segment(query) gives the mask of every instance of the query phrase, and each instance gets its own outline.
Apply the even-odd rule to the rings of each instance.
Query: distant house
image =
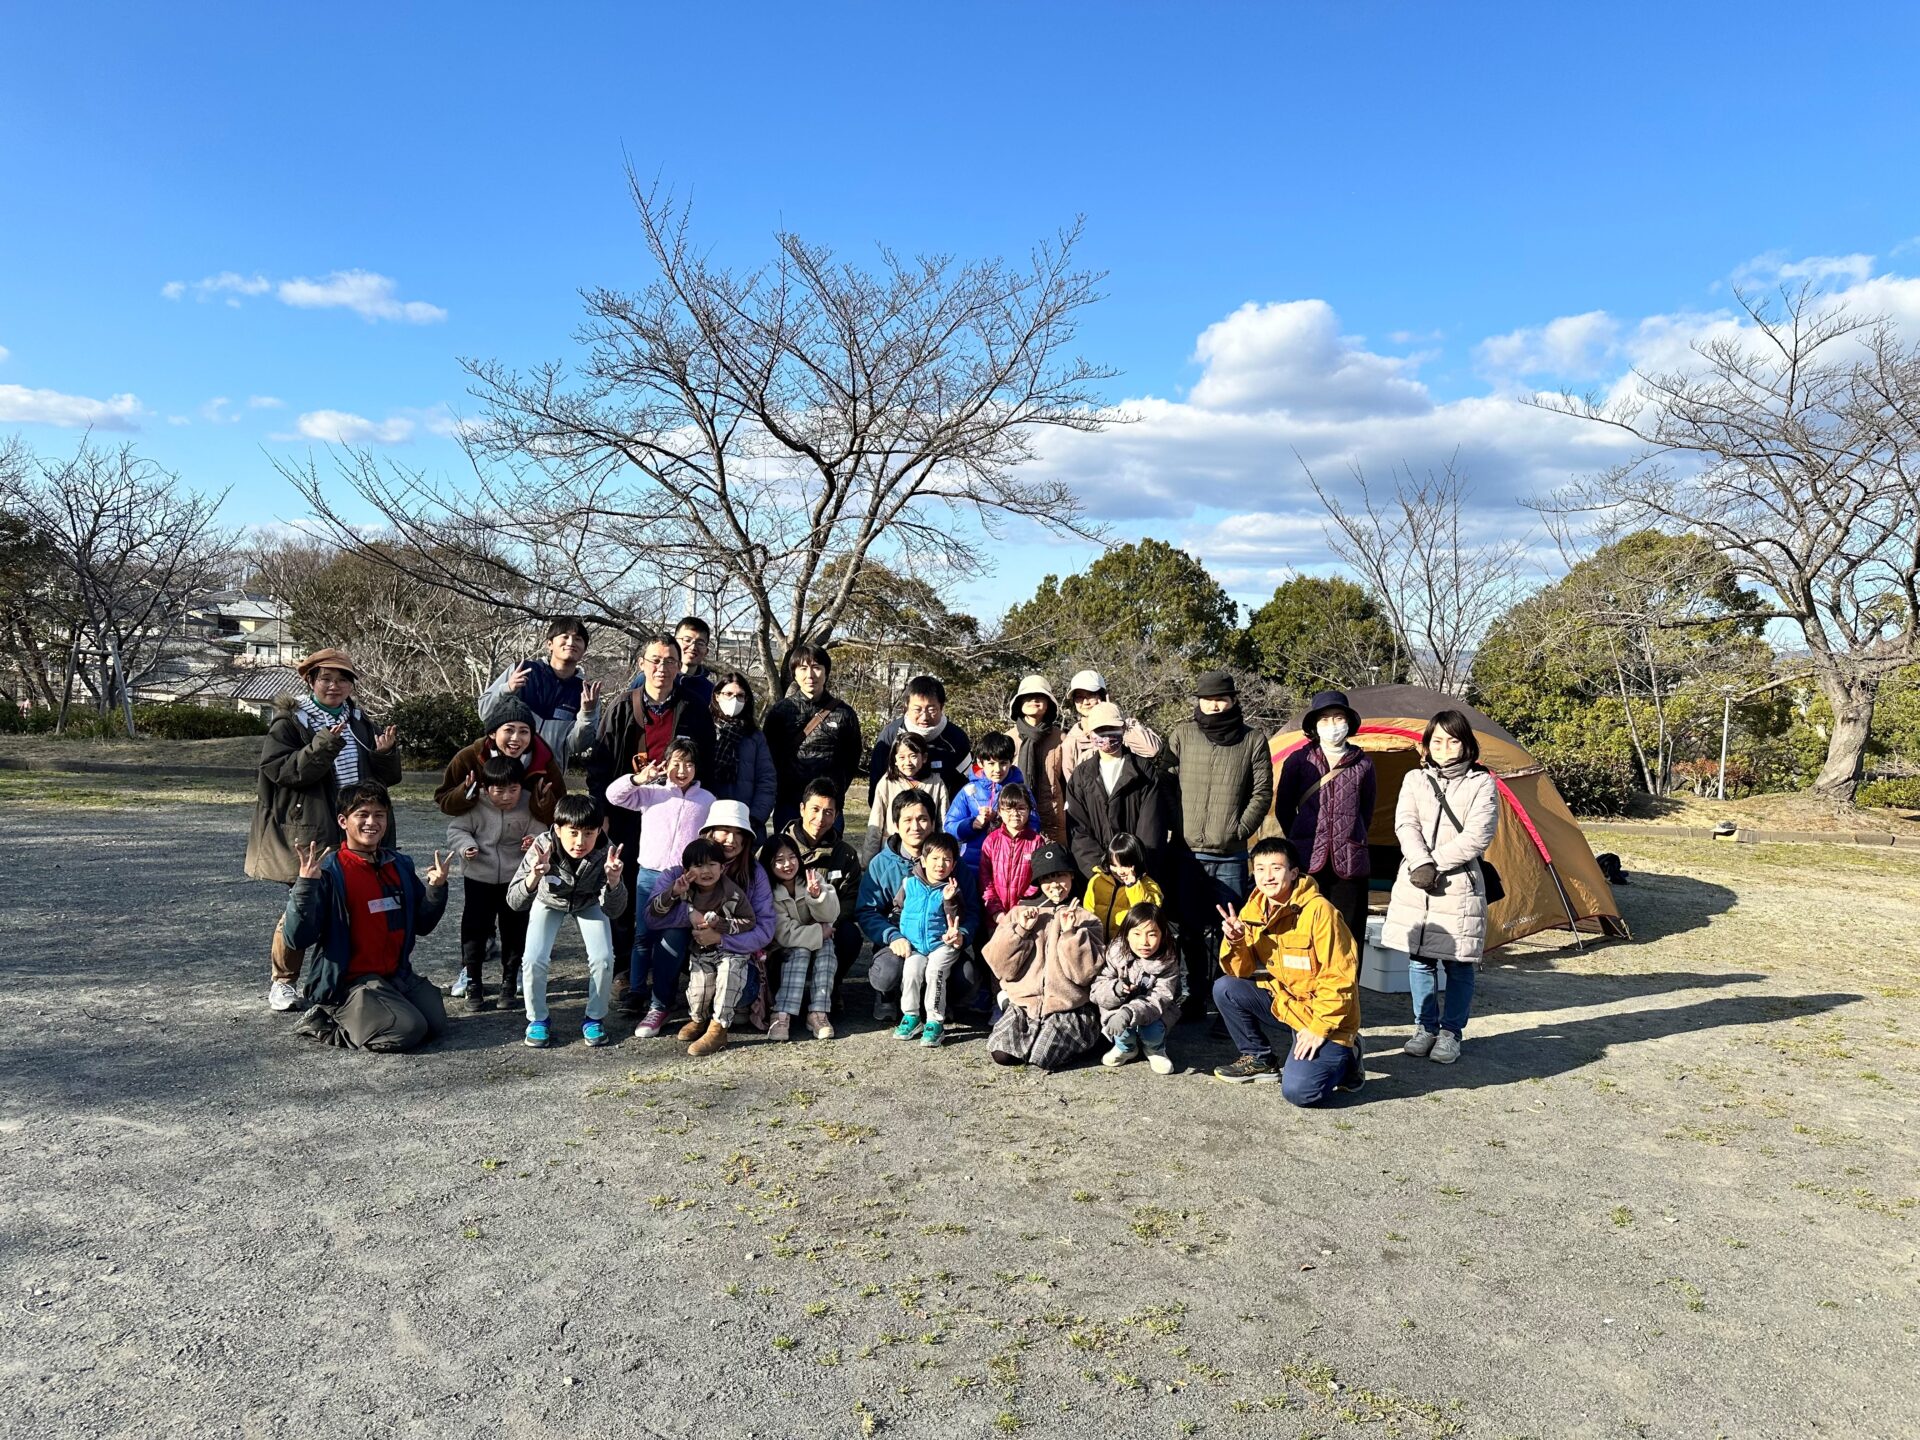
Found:
[[[272,598],[237,590],[213,594],[187,614],[179,638],[172,641],[134,685],[135,699],[144,703],[187,703],[240,710],[269,718],[276,699],[304,688],[292,667],[298,652],[286,622],[287,607]]]

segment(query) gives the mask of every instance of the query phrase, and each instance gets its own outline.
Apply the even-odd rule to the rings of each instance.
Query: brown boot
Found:
[[[729,1036],[728,1028],[714,1020],[707,1027],[704,1033],[691,1044],[687,1053],[691,1056],[704,1056],[715,1052],[727,1045]]]
[[[696,1014],[677,1032],[677,1038],[684,1043],[699,1039],[708,1028],[708,1020]]]

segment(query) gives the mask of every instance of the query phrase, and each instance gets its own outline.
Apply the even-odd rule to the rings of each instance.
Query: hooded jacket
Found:
[[[298,696],[281,696],[275,703],[275,714],[262,745],[257,774],[257,796],[243,865],[247,877],[290,884],[297,879],[300,866],[296,846],[311,842],[335,849],[345,840],[337,818],[338,785],[333,763],[346,742],[344,738],[309,728],[298,711]],[[348,726],[362,747],[362,776],[392,788],[402,781],[402,758],[398,747],[379,752],[372,724],[357,703],[349,705]]]
[[[1120,1011],[1124,1017],[1119,1023],[1121,1027],[1137,1030],[1155,1023],[1170,1023],[1178,1017],[1177,993],[1180,964],[1179,950],[1170,932],[1163,927],[1160,951],[1148,960],[1136,956],[1125,939],[1116,936],[1108,943],[1101,969],[1090,987],[1091,999],[1103,1011],[1103,1018]]]
[[[859,887],[855,918],[864,936],[877,948],[887,947],[904,935],[917,946],[918,940],[903,929],[901,921],[906,884],[916,862],[902,853],[898,835],[892,837],[869,863]],[[959,866],[952,877],[959,882],[964,927],[971,933],[977,929],[979,912],[978,891],[974,876],[963,866]]]
[[[1161,760],[1162,775],[1178,777],[1181,838],[1192,851],[1206,855],[1236,855],[1245,851],[1249,839],[1262,827],[1272,803],[1273,769],[1266,740],[1242,721],[1232,739],[1223,744],[1210,740],[1195,719],[1188,718],[1169,732]]]
[[[346,883],[337,853],[328,855],[317,878],[295,877],[281,925],[289,949],[312,947],[303,963],[296,988],[311,1005],[334,1006],[346,997],[345,978],[351,957],[351,922],[346,909]],[[403,937],[397,974],[411,973],[410,956],[418,936],[431,933],[445,911],[449,887],[428,887],[419,879],[411,858],[383,847],[375,857],[377,866],[393,865],[398,874]]]
[[[434,797],[436,805],[449,817],[464,814],[482,802],[480,772],[487,760],[502,753],[489,733],[460,750],[448,765]],[[545,740],[536,732],[528,749],[515,762],[522,773],[522,783],[534,818],[543,825],[551,823],[556,803],[566,792],[565,771]]]
[[[624,913],[629,899],[624,884],[608,884],[604,867],[612,846],[604,829],[592,851],[579,859],[568,854],[554,830],[548,829],[536,838],[533,846],[523,854],[507,893],[507,904],[516,911],[528,911],[536,904],[572,915],[598,904],[610,920]],[[548,873],[537,885],[530,883],[535,859],[543,854],[551,858]]]
[[[533,657],[509,665],[479,697],[478,708],[483,715],[490,701],[514,693],[535,715],[537,736],[544,740],[564,773],[571,756],[590,742],[597,716],[595,708],[582,708],[583,676],[577,671],[570,679],[562,679],[545,658]],[[508,689],[512,673],[522,664],[529,672],[519,692]]]
[[[919,954],[929,955],[943,944],[947,927],[944,896],[945,882],[937,886],[922,878],[915,867],[907,871],[894,902],[899,930]],[[971,941],[980,923],[977,891],[964,867],[956,867],[949,878],[956,886],[959,910],[959,927],[963,934],[962,947]]]
[[[976,828],[973,821],[980,816],[996,816],[999,795],[1004,786],[1010,784],[1026,784],[1018,765],[1010,766],[1008,774],[999,782],[990,780],[983,775],[971,778],[953,797],[945,812],[944,829],[961,843],[963,863],[977,871],[984,840],[998,825]]]
[[[815,897],[809,893],[804,873],[796,876],[793,888],[769,880],[775,915],[774,945],[782,950],[798,948],[812,952],[820,950],[831,938],[841,910],[839,896],[831,882],[823,883],[821,896]]]
[[[1272,1014],[1283,1024],[1352,1047],[1360,1027],[1357,948],[1343,918],[1310,876],[1301,874],[1287,900],[1272,905],[1257,888],[1239,913],[1246,930],[1238,941],[1222,940],[1221,966],[1227,975],[1253,980],[1270,993]]]
[[[686,845],[699,836],[715,798],[697,782],[683,791],[671,784],[641,785],[630,775],[622,775],[608,785],[605,798],[608,806],[638,812],[642,817],[635,861],[644,870],[661,871],[680,864]]]
[[[507,883],[515,874],[523,856],[521,841],[542,827],[531,812],[527,791],[523,788],[513,807],[503,811],[487,799],[449,820],[447,831],[449,847],[460,857],[462,878],[493,884]],[[481,853],[468,859],[463,852],[473,846]]]
[[[1051,838],[1036,830],[1031,818],[1017,838],[1009,835],[1002,825],[990,830],[982,846],[978,875],[985,921],[989,925],[997,924],[1001,916],[1037,892],[1031,877],[1031,860],[1034,852]]]
[[[1487,915],[1484,877],[1479,863],[1496,833],[1501,803],[1492,773],[1474,765],[1449,778],[1435,767],[1422,767],[1403,778],[1396,807],[1395,831],[1403,856],[1392,890],[1381,938],[1381,946],[1432,960],[1479,961],[1484,955]],[[1437,896],[1411,884],[1410,869],[1432,862],[1446,883]],[[1432,787],[1437,783],[1463,829],[1457,829],[1444,813]]]
[[[1149,875],[1139,874],[1132,885],[1122,885],[1103,863],[1094,870],[1086,888],[1082,904],[1101,921],[1104,935],[1110,940],[1116,936],[1128,913],[1137,905],[1150,902],[1164,909],[1166,904],[1165,894],[1159,884]]]
[[[1057,905],[1044,899],[1020,905],[1010,912],[985,947],[983,958],[999,980],[1006,999],[1037,1019],[1089,1005],[1089,990],[1103,963],[1104,943],[1097,918],[1070,899]]]

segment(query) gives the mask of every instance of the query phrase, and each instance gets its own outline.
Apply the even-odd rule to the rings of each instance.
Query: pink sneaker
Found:
[[[766,1033],[767,1041],[773,1041],[784,1042],[788,1040],[791,1021],[791,1017],[784,1013],[776,1013],[772,1018]]]
[[[636,1038],[643,1039],[657,1038],[662,1032],[667,1022],[667,1011],[655,1006],[649,1008],[635,1032]]]
[[[814,1039],[820,1040],[834,1039],[835,1031],[827,1012],[814,1011],[807,1014],[807,1025]]]

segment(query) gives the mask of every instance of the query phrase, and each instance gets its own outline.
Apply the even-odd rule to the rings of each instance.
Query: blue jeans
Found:
[[[1243,851],[1230,856],[1191,852],[1194,865],[1179,893],[1180,944],[1187,972],[1186,994],[1204,996],[1214,976],[1220,941],[1220,919],[1217,907],[1223,905],[1237,914],[1247,898],[1250,886],[1247,854]]]
[[[549,1019],[547,997],[552,945],[568,913],[543,904],[537,898],[530,908],[524,968],[525,1013],[529,1022],[543,1022]],[[609,1011],[614,957],[611,923],[598,903],[573,913],[587,952],[589,971],[589,989],[585,1016],[591,1020],[603,1020]]]
[[[1130,1027],[1122,1031],[1114,1040],[1115,1047],[1123,1051],[1131,1052],[1143,1045],[1149,1052],[1156,1052],[1164,1048],[1167,1030],[1165,1022],[1157,1021],[1137,1029]]]
[[[1293,1032],[1282,1025],[1289,1038],[1281,1079],[1282,1096],[1291,1104],[1304,1107],[1322,1104],[1333,1096],[1338,1085],[1350,1079],[1362,1066],[1356,1049],[1328,1040],[1311,1059],[1300,1059],[1292,1055]],[[1212,995],[1239,1053],[1270,1062],[1274,1055],[1263,1028],[1266,1023],[1280,1024],[1273,1015],[1270,994],[1251,980],[1222,975],[1214,984]]]
[[[1444,1029],[1462,1038],[1469,1017],[1476,979],[1477,963],[1449,959],[1437,961],[1417,956],[1409,956],[1409,978],[1415,1018],[1421,1029],[1431,1032]],[[1445,965],[1444,1002],[1439,995],[1437,965]]]
[[[644,912],[653,888],[662,872],[642,867],[635,867],[635,905],[640,912],[629,967],[629,988],[637,994],[644,982],[650,989],[650,1007],[671,1011],[674,1005],[680,974],[689,953],[691,931],[684,928],[656,932],[648,926]]]

